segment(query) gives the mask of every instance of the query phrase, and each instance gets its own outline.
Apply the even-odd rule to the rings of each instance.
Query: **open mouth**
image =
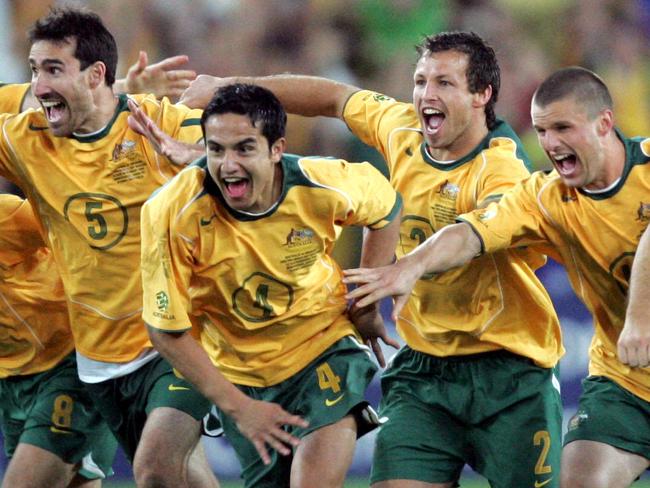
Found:
[[[556,155],[552,157],[557,169],[560,174],[564,175],[568,175],[574,172],[578,163],[575,154],[562,154],[560,155]]]
[[[428,133],[432,134],[438,131],[442,125],[446,117],[444,113],[439,110],[432,108],[424,108],[422,111],[424,122],[425,129]]]
[[[242,198],[246,193],[249,187],[250,181],[248,178],[236,177],[228,177],[222,179],[223,185],[225,189],[227,196],[234,199],[237,198]]]
[[[66,104],[61,100],[53,100],[49,99],[45,100],[41,99],[40,102],[45,112],[48,122],[55,124],[61,120],[65,112],[66,108]]]

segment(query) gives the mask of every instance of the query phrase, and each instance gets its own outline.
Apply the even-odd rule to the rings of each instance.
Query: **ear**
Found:
[[[481,108],[485,107],[490,100],[492,95],[492,87],[493,86],[489,85],[483,90],[473,94],[473,99],[472,106],[475,108]]]
[[[608,134],[613,130],[615,125],[613,111],[610,109],[604,109],[598,114],[597,129],[599,135],[604,136]]]
[[[98,87],[105,82],[106,72],[106,67],[104,63],[99,60],[87,67],[88,76],[90,87],[94,89]]]
[[[271,147],[271,160],[275,163],[279,163],[286,148],[286,140],[283,136],[275,141]]]

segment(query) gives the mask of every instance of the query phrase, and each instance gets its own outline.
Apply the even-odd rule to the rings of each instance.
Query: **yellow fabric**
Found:
[[[150,347],[147,333],[141,319],[140,242],[140,207],[152,192],[172,177],[180,169],[156,154],[149,143],[127,126],[126,96],[120,96],[114,120],[100,133],[86,137],[57,138],[51,135],[41,111],[28,111],[18,115],[0,115],[0,173],[20,186],[28,198],[46,234],[46,242],[52,251],[61,275],[69,304],[72,330],[77,350],[91,359],[110,362],[126,362],[138,356],[145,347]],[[133,96],[142,108],[165,132],[183,141],[196,142],[201,136],[198,120],[201,112],[170,104],[166,99],[159,102],[152,96]]]
[[[202,344],[213,362],[231,382],[252,386],[274,385],[295,374],[340,338],[357,333],[346,315],[345,289],[340,270],[329,254],[344,225],[360,225],[380,228],[387,224],[399,206],[399,198],[382,175],[367,163],[353,164],[338,160],[300,158],[284,155],[284,190],[279,205],[265,214],[253,217],[226,208],[214,184],[203,167],[189,167],[147,202],[142,211],[143,250],[142,261],[144,298],[143,318],[148,325],[167,331],[178,331],[198,327]]]
[[[4,85],[0,84],[0,113],[20,113],[22,102],[27,93],[30,89],[30,83],[24,83],[22,84],[8,84]]]
[[[53,367],[72,351],[73,345],[62,286],[51,253],[44,245],[36,219],[28,202],[12,195],[0,194],[0,378],[18,375],[34,374],[48,370]]]
[[[462,219],[471,224],[483,241],[487,253],[522,244],[552,246],[555,250],[553,257],[565,265],[573,288],[592,313],[595,331],[590,350],[589,374],[607,376],[645,401],[650,401],[650,377],[645,369],[628,367],[617,360],[616,343],[624,323],[627,291],[631,266],[640,237],[650,220],[650,139],[645,139],[645,155],[640,151],[641,143],[628,145],[628,158],[632,147],[640,158],[628,159],[627,168],[629,172],[618,187],[604,196],[594,197],[564,186],[556,173],[549,174],[537,173],[502,199],[498,204],[491,204],[487,209],[463,215]]]
[[[554,366],[563,353],[559,323],[548,295],[533,270],[545,263],[545,256],[525,249],[505,251],[480,257],[464,266],[436,276],[426,276],[419,280],[407,305],[398,320],[397,329],[409,346],[418,351],[437,356],[464,355],[502,349],[530,358],[543,367]],[[404,206],[397,257],[403,256],[444,226],[455,222],[457,216],[499,199],[501,195],[528,174],[523,161],[517,155],[517,137],[507,125],[501,122],[473,152],[457,162],[446,165],[434,161],[424,152],[423,139],[413,106],[370,91],[359,91],[347,101],[344,113],[346,123],[359,138],[381,152],[388,165],[392,186],[403,195]]]

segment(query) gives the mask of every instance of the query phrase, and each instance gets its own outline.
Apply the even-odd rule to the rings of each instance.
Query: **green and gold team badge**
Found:
[[[169,304],[169,299],[167,294],[163,291],[159,291],[156,295],[156,304],[159,311],[163,312],[167,312]]]

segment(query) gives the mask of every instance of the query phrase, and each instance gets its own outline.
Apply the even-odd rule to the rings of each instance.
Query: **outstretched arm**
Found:
[[[401,310],[406,303],[417,280],[425,273],[439,273],[463,265],[481,252],[481,242],[469,225],[465,223],[459,223],[444,227],[420,245],[410,253],[392,265],[378,268],[363,268],[344,271],[345,277],[344,282],[357,284],[359,286],[348,294],[347,298],[358,299],[358,306],[362,307],[377,302],[385,297],[390,296],[394,298],[393,320],[396,320]]]
[[[225,378],[210,360],[207,354],[188,332],[174,333],[164,332],[148,326],[149,335],[154,346],[175,368],[207,398],[235,421],[240,432],[253,443],[264,463],[268,465],[271,461],[267,449],[267,445],[284,455],[291,454],[291,447],[299,445],[299,439],[282,429],[287,424],[306,428],[309,423],[300,417],[287,412],[277,404],[255,400],[247,396]]]
[[[178,98],[189,86],[191,81],[196,78],[196,72],[189,70],[181,70],[180,67],[187,63],[188,57],[184,55],[170,57],[152,65],[147,65],[148,57],[146,51],[140,51],[139,58],[129,69],[125,78],[116,80],[113,86],[116,93],[153,93],[158,99],[166,96],[173,99]],[[29,90],[22,102],[21,111],[31,108],[37,108],[41,106]]]
[[[633,263],[628,294],[628,303],[624,327],[619,337],[617,347],[619,361],[632,367],[646,367],[650,365],[650,315],[648,311],[648,304],[650,300],[650,229],[646,229],[640,240]]]
[[[127,120],[130,128],[139,134],[147,138],[156,152],[168,158],[173,164],[180,165],[186,165],[205,154],[205,149],[203,145],[199,144],[190,144],[179,141],[173,138],[158,127],[154,121],[143,112],[133,100],[129,99],[127,103],[131,113]]]
[[[386,362],[379,342],[380,338],[385,344],[399,349],[399,344],[388,335],[379,308],[379,301],[362,307],[354,305],[350,311],[350,317],[364,340],[372,349],[380,365],[385,368]],[[374,268],[387,265],[393,261],[394,251],[399,238],[400,215],[396,216],[390,224],[380,230],[365,229],[360,265],[364,268]]]
[[[179,68],[187,63],[189,58],[185,55],[173,56],[148,66],[148,57],[146,51],[140,51],[138,60],[129,68],[126,77],[115,81],[114,88],[115,92],[132,94],[141,93],[152,93],[158,98],[167,97],[175,100],[189,87],[191,81],[196,78],[196,73],[191,70],[184,70]]]
[[[350,96],[360,88],[321,77],[286,74],[262,77],[236,77],[222,78],[206,75],[199,75],[196,80],[191,83],[189,88],[181,97],[180,102],[194,108],[205,108],[217,89],[223,86],[235,83],[244,83],[258,85],[268,89],[274,93],[288,112],[305,116],[325,116],[342,118],[345,104]]]

